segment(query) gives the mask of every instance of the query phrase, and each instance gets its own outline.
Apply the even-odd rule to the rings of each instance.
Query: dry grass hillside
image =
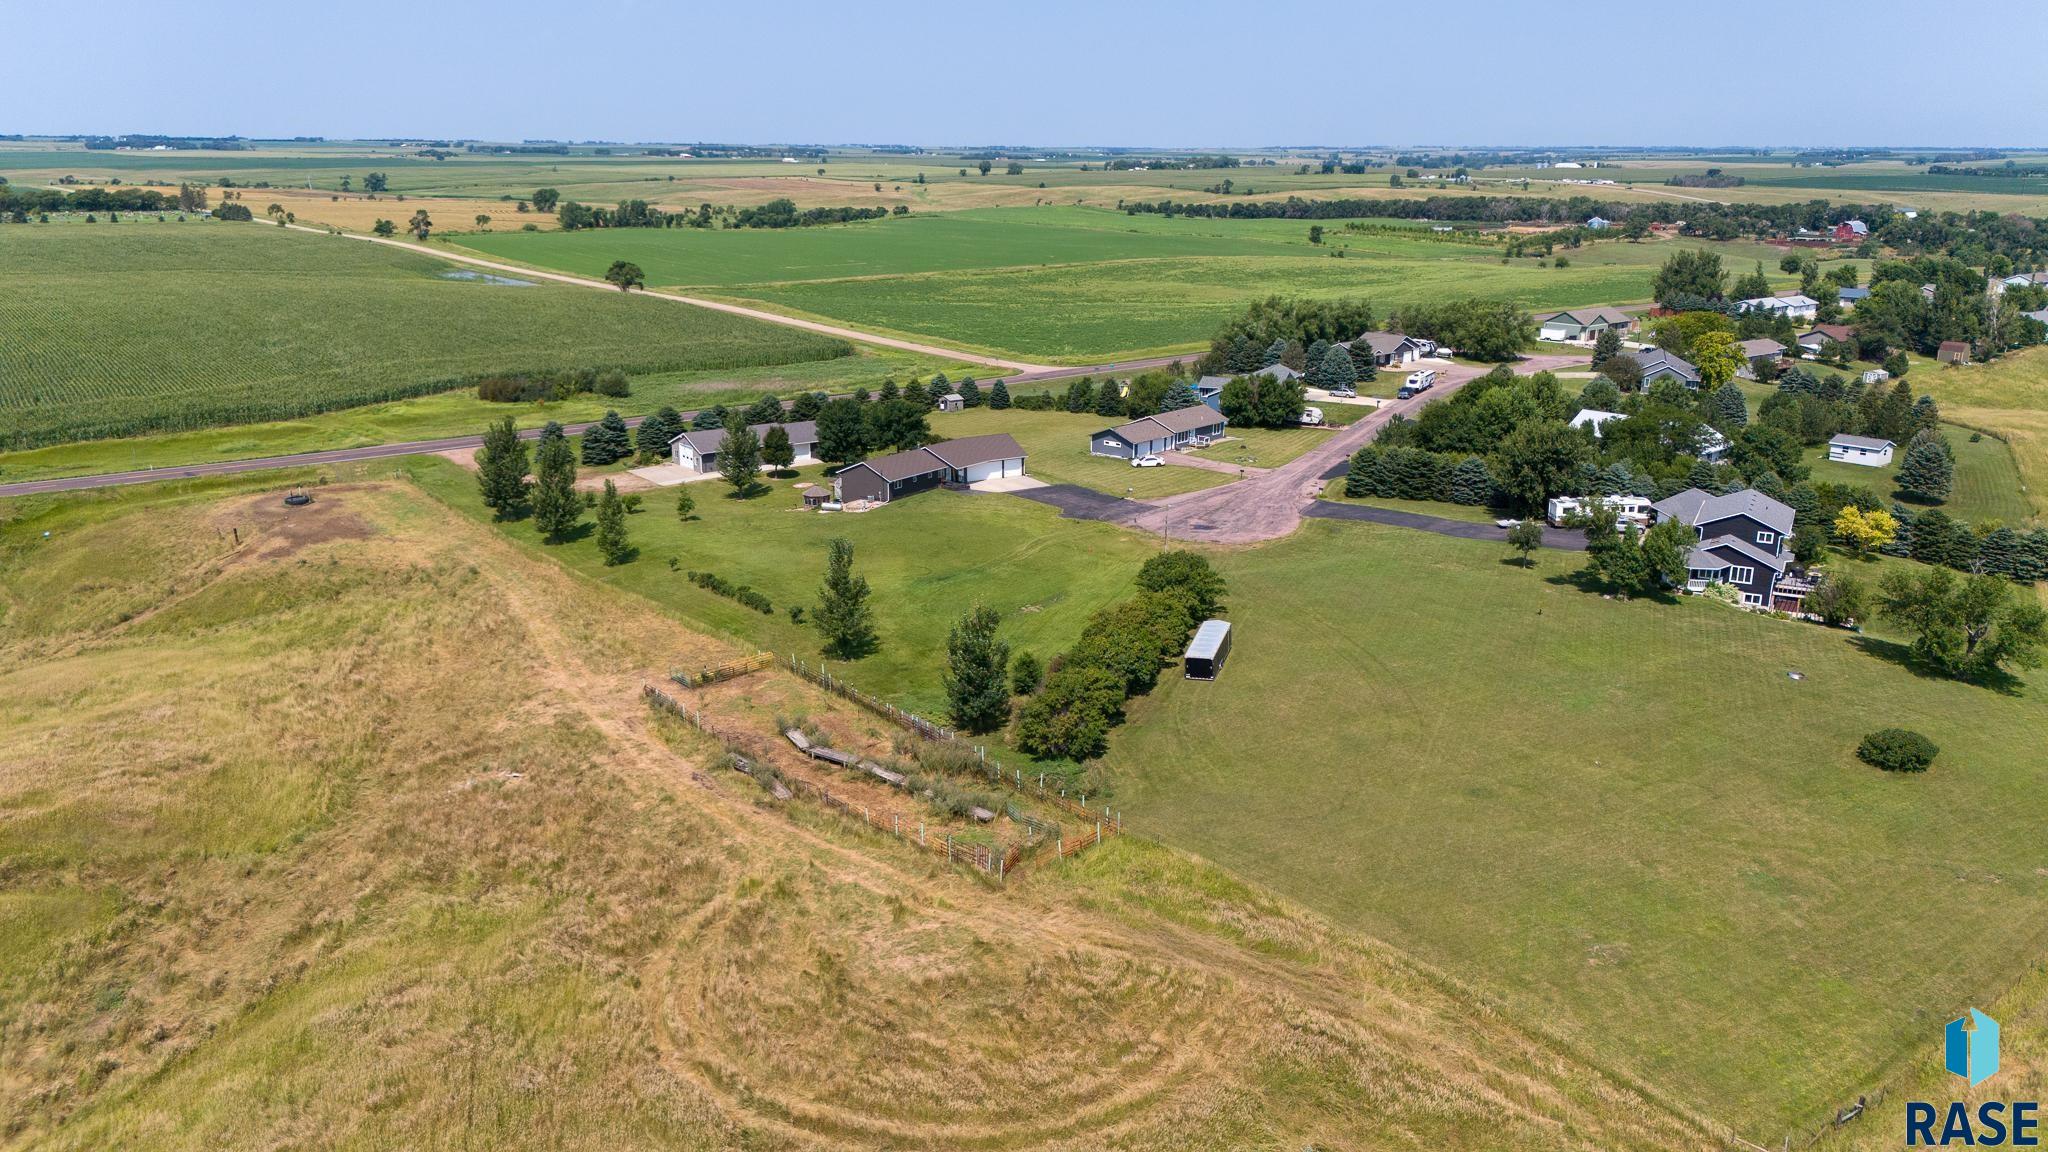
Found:
[[[713,769],[704,738],[649,714],[636,690],[675,662],[717,659],[719,648],[644,604],[525,554],[397,481],[329,485],[309,509],[285,510],[277,492],[215,486],[0,509],[0,1111],[2,1148],[1038,1148],[1701,1147],[1718,1129],[1512,1025],[1444,979],[1191,859],[1131,837],[998,888],[804,802],[775,803],[745,776]],[[733,724],[792,707],[856,736],[867,722],[770,673],[716,697]]]

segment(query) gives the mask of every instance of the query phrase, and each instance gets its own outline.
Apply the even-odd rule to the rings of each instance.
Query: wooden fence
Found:
[[[814,668],[792,656],[787,665],[793,673],[927,739],[939,742],[950,742],[956,739],[952,730],[880,699],[851,686],[833,676],[823,667]]]
[[[694,671],[672,669],[669,675],[670,680],[684,687],[691,688],[702,687],[763,669],[773,664],[775,659],[771,652],[759,652],[752,655]]]

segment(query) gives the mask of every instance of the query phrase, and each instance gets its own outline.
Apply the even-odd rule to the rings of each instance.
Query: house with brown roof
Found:
[[[862,501],[881,504],[944,484],[972,484],[986,480],[1026,474],[1026,453],[1009,433],[995,433],[951,440],[851,464],[833,477],[834,496],[839,502]]]
[[[1219,412],[1204,405],[1196,405],[1134,420],[1096,433],[1091,437],[1090,455],[1128,459],[1175,450],[1197,439],[1210,439],[1224,435],[1228,420]]]
[[[1968,364],[1971,356],[1971,346],[1967,341],[1942,341],[1935,356],[1938,362],[1946,364]]]
[[[1848,344],[1854,340],[1854,331],[1850,326],[1837,324],[1819,324],[1795,337],[1796,342],[1802,353],[1811,356],[1818,356],[1829,342]]]

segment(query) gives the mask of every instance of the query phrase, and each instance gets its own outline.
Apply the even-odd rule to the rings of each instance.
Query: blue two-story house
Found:
[[[1791,561],[1794,509],[1751,488],[1720,497],[1693,487],[1652,505],[1652,523],[1674,519],[1695,529],[1699,543],[1689,555],[1686,589],[1697,593],[1718,582],[1734,588],[1744,606],[1798,612],[1806,586],[1785,579]]]

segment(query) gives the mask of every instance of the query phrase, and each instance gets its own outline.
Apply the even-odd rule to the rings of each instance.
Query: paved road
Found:
[[[1141,513],[1145,507],[1142,503],[1120,498],[1075,485],[1060,484],[1015,491],[1012,495],[1058,508],[1066,519],[1083,519],[1122,523]]]
[[[1361,521],[1411,528],[1457,538],[1505,543],[1506,531],[1492,524],[1457,520],[1399,510],[1324,500],[1312,501],[1303,514],[1310,518]],[[1582,532],[1546,527],[1543,531],[1543,547],[1561,550],[1585,551],[1585,540]]]
[[[1341,474],[1350,455],[1374,438],[1395,415],[1411,415],[1425,404],[1448,395],[1488,370],[1477,366],[1455,365],[1440,371],[1438,386],[1419,396],[1386,404],[1290,462],[1235,483],[1147,502],[1147,510],[1127,521],[1131,526],[1186,540],[1228,544],[1252,543],[1286,536],[1298,528],[1305,508],[1316,498],[1326,480]],[[1543,355],[1525,358],[1514,365],[1515,372],[1526,375],[1584,362],[1584,356]]]

